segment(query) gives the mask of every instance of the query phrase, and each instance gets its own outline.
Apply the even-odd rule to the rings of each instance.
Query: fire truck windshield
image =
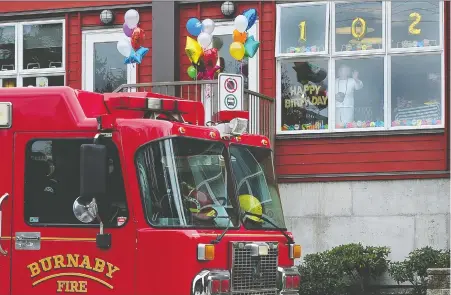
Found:
[[[148,143],[138,150],[136,156],[136,164],[141,192],[147,218],[152,226],[160,227],[182,227],[225,228],[238,226],[239,222],[238,212],[233,205],[233,192],[229,189],[231,181],[228,171],[228,154],[224,143],[188,138],[170,138]]]
[[[286,229],[281,202],[274,171],[272,151],[270,149],[240,145],[230,145],[230,152],[232,167],[235,178],[238,197],[242,210],[257,215],[257,216],[247,216],[244,224],[246,228],[253,229],[274,229],[275,224],[279,229]],[[264,220],[270,220],[273,224]],[[258,215],[264,217],[259,219]]]

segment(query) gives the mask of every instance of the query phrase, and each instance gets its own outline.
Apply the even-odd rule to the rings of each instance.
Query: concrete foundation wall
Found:
[[[404,259],[410,251],[427,245],[444,249],[449,247],[450,233],[450,179],[432,179],[428,180],[359,181],[283,184],[279,185],[288,229],[293,232],[296,242],[303,246],[303,255],[326,250],[338,245],[354,242],[361,242],[367,245],[391,247],[391,259],[396,261]]]

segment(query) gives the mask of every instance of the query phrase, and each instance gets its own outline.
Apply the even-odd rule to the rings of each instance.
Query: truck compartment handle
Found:
[[[2,248],[1,244],[2,230],[2,204],[5,199],[6,201],[6,199],[9,195],[10,194],[6,193],[4,195],[0,197],[0,252],[1,254],[6,256],[8,252]]]

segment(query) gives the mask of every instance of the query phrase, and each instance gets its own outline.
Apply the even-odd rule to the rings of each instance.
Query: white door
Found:
[[[124,34],[121,29],[111,29],[109,30],[89,30],[83,32],[83,50],[82,54],[83,58],[83,90],[98,92],[98,93],[111,92],[122,84],[132,84],[136,83],[136,67],[133,65],[128,65],[124,64],[124,56],[119,53],[117,49],[117,42],[122,38],[124,38]]]
[[[221,65],[225,68],[220,72],[244,75],[244,88],[252,91],[259,92],[259,56],[258,52],[253,58],[245,58],[240,62],[236,61],[229,53],[229,48],[233,40],[233,32],[235,29],[233,22],[229,22],[225,23],[217,23],[212,36],[219,38],[222,45],[219,50],[219,57],[221,60]],[[243,103],[245,107],[247,105],[250,114],[249,131],[257,134],[259,126],[259,119],[258,115],[259,109],[259,99],[256,97],[245,95]],[[258,31],[258,20],[248,32],[249,36],[254,36],[255,40],[259,40]],[[208,103],[207,101],[205,108],[208,109]],[[205,114],[209,114],[208,110]]]

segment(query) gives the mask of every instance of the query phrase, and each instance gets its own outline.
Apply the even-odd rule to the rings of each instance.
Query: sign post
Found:
[[[219,107],[219,111],[238,111],[242,110],[243,106],[243,102],[244,90],[243,84],[244,79],[242,75],[233,74],[225,73],[221,73],[218,77],[218,87]]]

